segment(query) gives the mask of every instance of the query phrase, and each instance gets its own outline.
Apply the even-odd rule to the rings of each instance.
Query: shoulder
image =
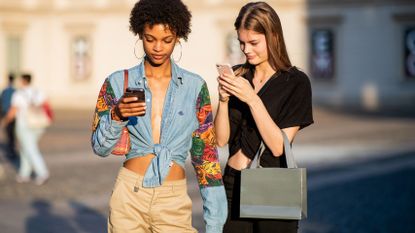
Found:
[[[20,98],[21,94],[21,91],[19,90],[17,90],[13,93],[12,98]]]
[[[20,102],[25,100],[25,95],[23,90],[17,90],[13,93],[12,98],[12,102],[16,103],[20,103]]]
[[[292,67],[286,71],[282,71],[284,72],[282,73],[285,77],[285,80],[294,85],[306,88],[311,86],[309,77],[302,71],[298,68],[294,66]]]
[[[118,82],[123,82],[124,70],[118,70],[111,73],[111,74],[107,76],[106,81],[111,83]]]
[[[180,72],[183,77],[183,78],[197,82],[201,82],[201,83],[205,82],[203,78],[200,75],[185,69],[181,68],[179,68],[179,70]]]
[[[183,78],[183,82],[191,85],[187,85],[188,87],[197,89],[198,90],[199,90],[204,86],[206,85],[206,81],[198,74],[182,68],[180,66],[178,69],[178,76]]]
[[[128,77],[130,85],[135,80],[141,75],[139,75],[138,66],[135,66],[130,68],[117,70],[113,72],[109,75],[106,78],[103,85],[108,89],[106,90],[112,90],[119,94],[123,92],[124,82],[125,71],[128,71]]]
[[[111,82],[123,82],[124,74],[125,71],[128,71],[129,78],[136,78],[139,74],[139,65],[134,66],[129,68],[121,69],[115,71],[111,73],[107,76],[107,80]]]

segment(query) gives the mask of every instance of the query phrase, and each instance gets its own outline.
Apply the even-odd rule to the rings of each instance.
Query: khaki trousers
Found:
[[[108,220],[108,233],[192,233],[197,232],[192,226],[191,218],[192,202],[187,193],[186,179],[174,181],[165,181],[162,186],[154,188],[146,188],[142,187],[142,183],[143,177],[123,167],[120,170],[114,186],[109,205],[110,209]]]

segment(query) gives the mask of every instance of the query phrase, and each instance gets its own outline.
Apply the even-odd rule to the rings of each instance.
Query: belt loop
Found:
[[[135,182],[133,190],[134,192],[138,192],[140,187],[140,183],[141,179],[139,178],[137,178]]]

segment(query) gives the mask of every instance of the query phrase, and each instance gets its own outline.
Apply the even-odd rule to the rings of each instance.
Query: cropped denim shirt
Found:
[[[185,161],[190,152],[192,163],[195,169],[203,202],[204,217],[206,225],[206,232],[220,233],[227,216],[227,204],[217,152],[213,124],[213,119],[209,93],[205,81],[199,76],[181,68],[171,61],[172,77],[168,87],[164,103],[161,124],[160,143],[156,145],[153,141],[151,123],[151,117],[152,95],[146,79],[144,66],[143,62],[128,70],[129,76],[128,86],[144,88],[146,97],[147,111],[143,117],[129,117],[127,121],[120,122],[111,119],[111,111],[123,94],[124,76],[123,71],[118,71],[110,75],[105,81],[101,88],[98,98],[93,122],[92,145],[94,152],[102,157],[110,155],[113,148],[116,144],[121,135],[122,128],[126,126],[130,134],[131,144],[131,150],[126,156],[126,160],[149,154],[155,155],[144,176],[143,187],[157,187],[161,185],[169,172],[170,166],[173,161],[184,168]]]

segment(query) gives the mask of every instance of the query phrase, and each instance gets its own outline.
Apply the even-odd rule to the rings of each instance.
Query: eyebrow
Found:
[[[239,42],[242,43],[255,43],[259,41],[257,40],[252,40],[245,42],[238,39]]]
[[[163,40],[166,39],[174,38],[174,36],[172,35],[168,36],[165,37],[161,39]],[[155,38],[153,35],[149,34],[144,34],[144,36],[148,36],[154,38]]]

